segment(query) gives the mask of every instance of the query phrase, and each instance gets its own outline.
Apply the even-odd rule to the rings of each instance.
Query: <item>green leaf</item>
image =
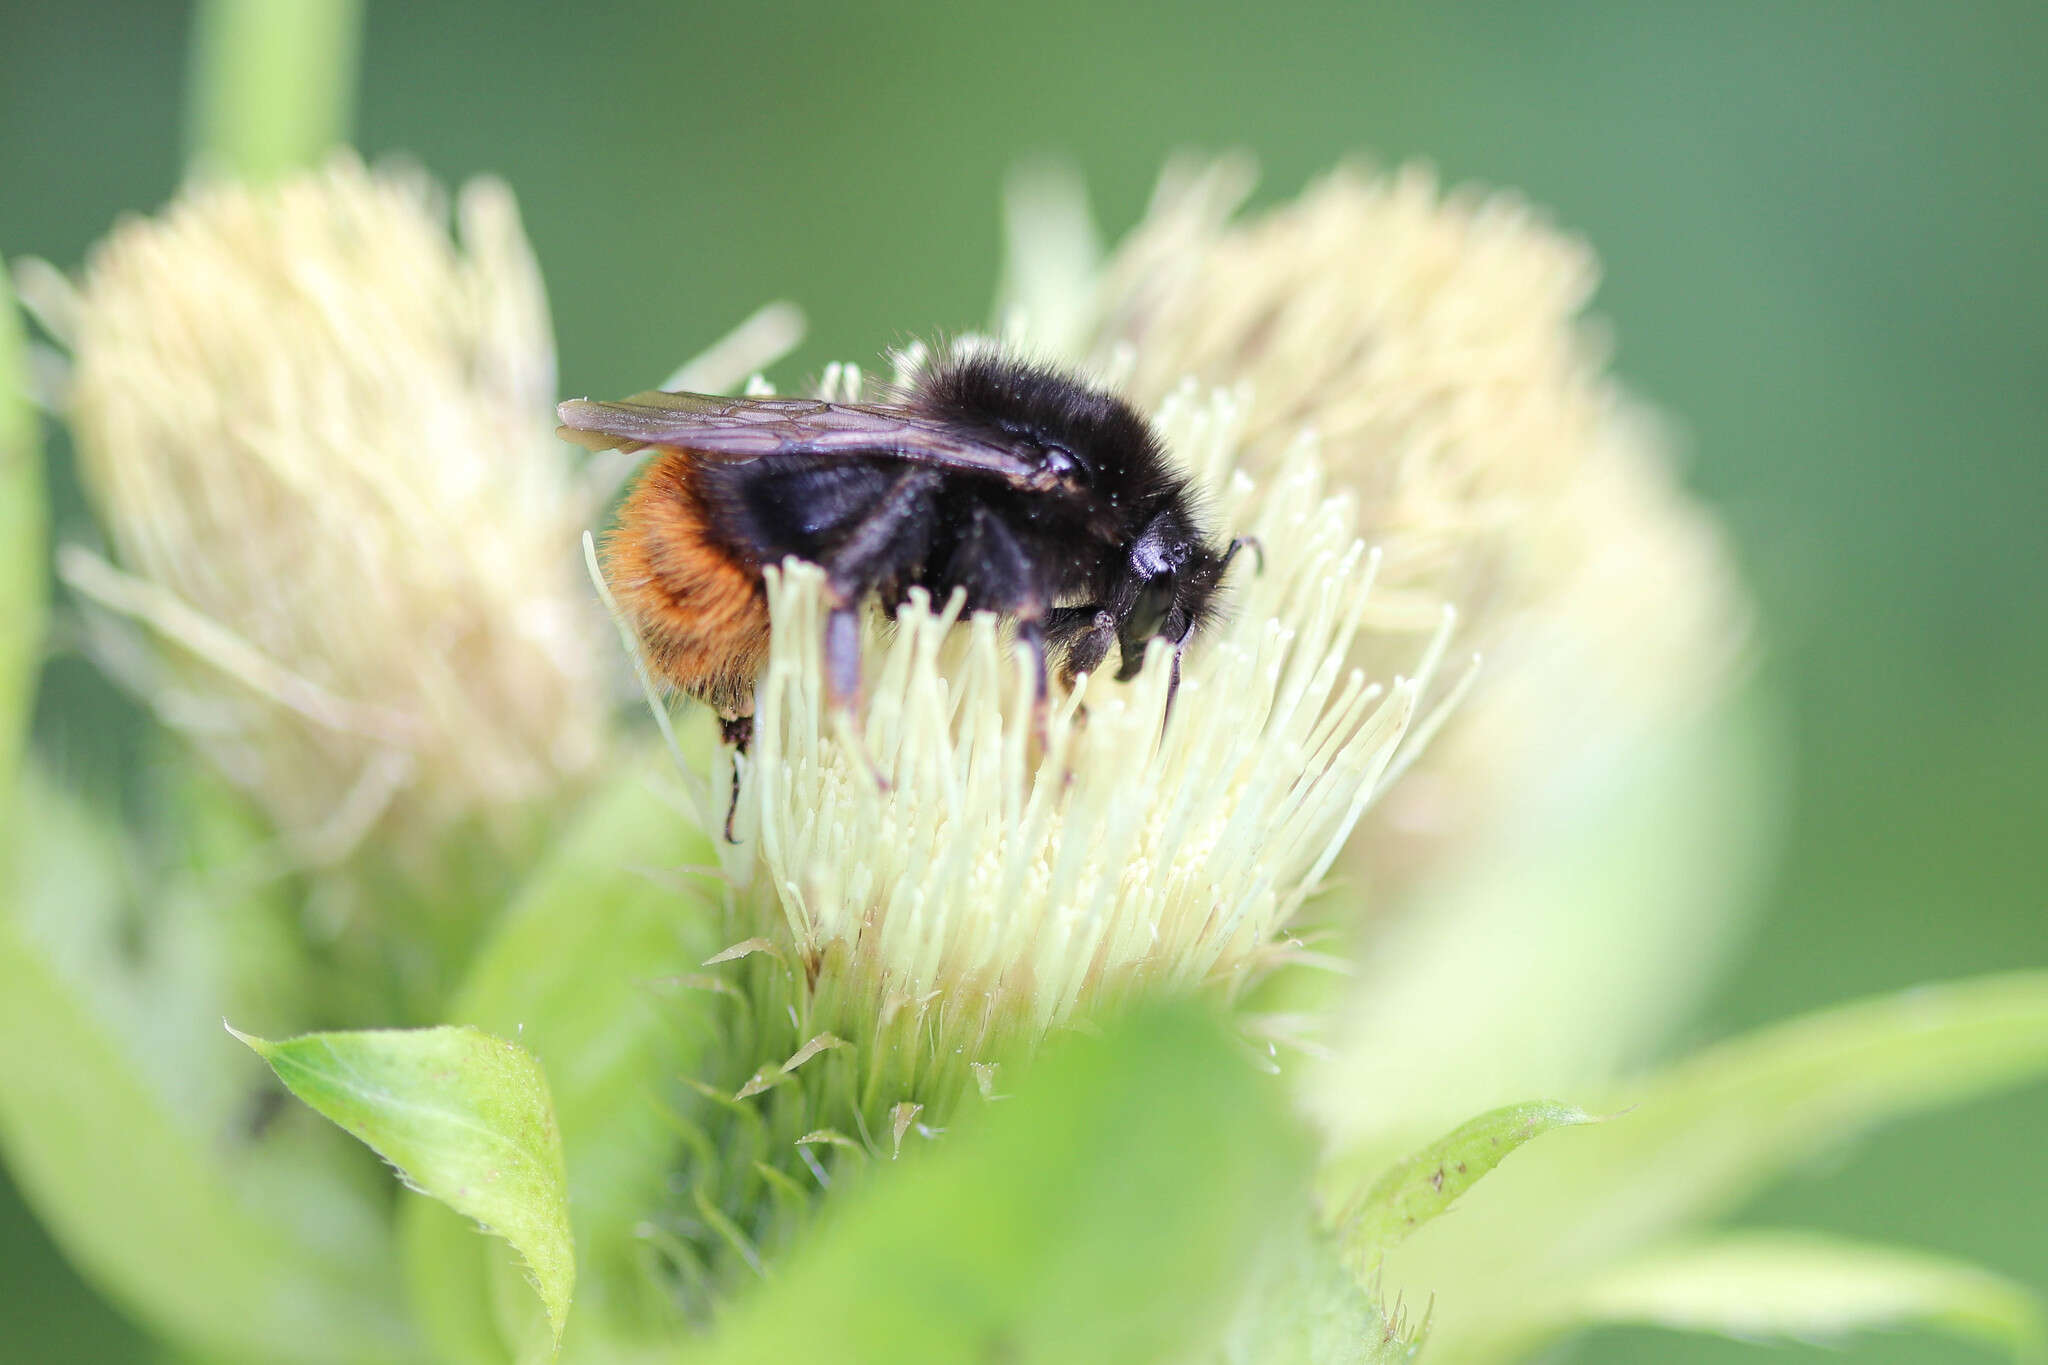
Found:
[[[1448,1361],[1498,1359],[1475,1342],[1513,1339],[1517,1322],[1548,1322],[1576,1287],[1628,1255],[1721,1212],[1791,1166],[1885,1118],[1949,1103],[2048,1072],[2048,974],[2035,971],[1917,989],[1819,1013],[1718,1046],[1613,1100],[1616,1117],[1565,1142],[1542,1144],[1474,1190],[1461,1205],[1460,1216],[1428,1227],[1386,1259],[1389,1287],[1436,1295],[1434,1354]]]
[[[1418,1325],[1403,1304],[1389,1311],[1347,1267],[1335,1240],[1314,1230],[1305,1215],[1296,1236],[1275,1247],[1252,1273],[1239,1314],[1225,1332],[1217,1356],[1220,1365],[1393,1365],[1414,1359],[1422,1344],[1426,1323]]]
[[[167,1122],[154,1091],[33,953],[11,920],[0,915],[0,1143],[25,1196],[85,1274],[135,1315],[212,1359],[275,1362],[401,1362],[421,1359],[394,1307],[399,1303],[396,1283],[379,1280],[391,1267],[359,1267],[333,1252],[296,1240],[290,1228],[245,1209],[209,1152]]]
[[[82,803],[29,768],[13,832],[21,836],[0,923],[0,1142],[24,1196],[76,1266],[125,1311],[196,1357],[231,1361],[331,1363],[420,1360],[423,1355],[406,1319],[374,1163],[325,1125],[289,1114],[265,1119],[247,1074],[214,1026],[224,1003],[282,1021],[296,979],[266,946],[276,927],[264,897],[179,867],[150,864]],[[206,790],[186,788],[192,828],[211,824]],[[138,895],[123,875],[131,861],[149,869],[149,895]],[[253,985],[244,977],[274,975],[276,983]]]
[[[1798,1233],[1746,1231],[1649,1255],[1595,1276],[1581,1290],[1571,1312],[1578,1324],[1645,1324],[1746,1338],[1835,1339],[1856,1331],[1922,1325],[2004,1349],[2018,1360],[2039,1361],[2048,1347],[2041,1304],[2026,1287],[1978,1267],[1925,1253]]]
[[[715,904],[660,880],[664,869],[713,861],[709,844],[659,788],[675,778],[665,746],[596,798],[529,879],[475,960],[449,1011],[450,1019],[520,1039],[549,1073],[565,1156],[580,1272],[577,1308],[563,1345],[566,1359],[607,1359],[672,1335],[678,1324],[670,1299],[647,1280],[640,1228],[679,1162],[671,1113],[678,1076],[690,1074],[721,1021],[715,996],[675,984],[725,943]],[[489,1249],[430,1203],[416,1202],[401,1215],[408,1279],[436,1347],[451,1358],[478,1362],[508,1359],[513,1352],[488,1312]]]
[[[422,1329],[438,1360],[448,1365],[507,1365],[518,1357],[511,1341],[524,1339],[516,1322],[507,1320],[494,1287],[493,1256],[510,1256],[501,1243],[475,1236],[475,1225],[443,1204],[430,1200],[412,1200],[400,1209],[399,1243],[407,1287]],[[581,1314],[573,1318],[569,1337],[574,1337]]]
[[[1304,1146],[1285,1124],[1283,1097],[1212,1020],[1187,1008],[1152,1012],[1110,1026],[1100,1038],[1071,1040],[1025,1074],[1013,1098],[983,1111],[981,1123],[853,1192],[753,1296],[735,1305],[721,1333],[693,1361],[889,1360],[928,1362],[1139,1362],[1185,1358],[1214,1342],[1265,1242],[1299,1212]]]
[[[1345,1259],[1362,1281],[1374,1277],[1387,1251],[1449,1208],[1467,1190],[1525,1142],[1557,1128],[1594,1122],[1584,1111],[1549,1101],[1506,1106],[1478,1116],[1389,1168],[1339,1225]]]
[[[471,1027],[312,1034],[279,1042],[235,1034],[266,1060],[292,1093],[391,1161],[410,1185],[480,1223],[519,1251],[546,1311],[554,1340],[559,1345],[574,1288],[575,1266],[561,1144],[545,1074],[532,1056],[516,1045]]]

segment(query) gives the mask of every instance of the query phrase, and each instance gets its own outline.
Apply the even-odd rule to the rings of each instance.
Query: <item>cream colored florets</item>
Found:
[[[750,924],[787,959],[804,1038],[828,1031],[861,1047],[911,1094],[929,1095],[934,1073],[958,1072],[1138,991],[1237,991],[1287,948],[1283,927],[1321,880],[1389,773],[1430,728],[1419,703],[1441,661],[1449,623],[1397,673],[1371,677],[1348,662],[1376,595],[1377,554],[1359,538],[1354,500],[1330,487],[1312,438],[1299,442],[1255,479],[1237,469],[1245,410],[1240,395],[1187,385],[1160,404],[1157,426],[1169,447],[1209,491],[1224,534],[1259,537],[1264,565],[1247,554],[1231,572],[1229,612],[1192,647],[1169,721],[1161,727],[1169,673],[1163,641],[1131,684],[1093,676],[1053,700],[1042,751],[1033,730],[1029,668],[992,616],[956,624],[958,605],[917,601],[866,627],[867,704],[857,717],[836,718],[823,697],[821,576],[794,561],[771,580],[772,648],[761,686],[727,869]],[[721,819],[726,780],[713,773],[706,820]]]
[[[339,858],[376,827],[394,844],[421,842],[453,822],[517,807],[588,771],[602,752],[604,654],[574,546],[594,507],[552,431],[553,355],[542,285],[508,190],[490,180],[469,184],[456,199],[457,240],[449,240],[445,206],[420,177],[369,171],[347,158],[272,187],[196,186],[156,217],[125,223],[94,253],[74,294],[41,273],[41,312],[72,355],[68,405],[81,479],[109,539],[108,559],[73,546],[61,562],[70,584],[98,607],[106,659],[267,810],[303,858]]]
[[[1443,193],[1427,171],[1338,170],[1277,209],[1240,217],[1252,181],[1248,167],[1229,161],[1171,167],[1143,221],[1098,270],[1071,247],[1073,211],[1039,188],[1012,251],[1027,260],[1046,243],[1058,260],[1012,268],[1011,278],[1040,284],[1014,293],[1016,333],[1035,337],[1034,316],[1055,320],[1044,343],[1124,376],[1134,398],[1153,402],[1187,379],[1248,388],[1244,466],[1255,473],[1281,457],[1303,430],[1317,432],[1333,484],[1358,498],[1359,533],[1383,554],[1381,581],[1357,658],[1383,670],[1452,604],[1462,616],[1457,647],[1485,655],[1487,668],[1425,762],[1390,797],[1367,840],[1375,880],[1401,879],[1444,855],[1444,846],[1510,808],[1527,807],[1574,762],[1600,762],[1725,694],[1743,656],[1748,608],[1718,527],[1679,487],[1662,431],[1606,374],[1606,347],[1581,317],[1598,283],[1595,257],[1509,194]]]

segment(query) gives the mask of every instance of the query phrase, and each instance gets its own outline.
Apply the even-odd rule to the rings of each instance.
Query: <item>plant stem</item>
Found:
[[[188,158],[192,170],[261,182],[309,164],[347,137],[352,114],[361,0],[202,0],[193,34],[189,88]]]

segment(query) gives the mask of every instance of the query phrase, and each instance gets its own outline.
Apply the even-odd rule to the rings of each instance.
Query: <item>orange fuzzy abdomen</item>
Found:
[[[693,458],[685,451],[662,449],[657,452],[621,509],[616,528],[605,538],[605,571],[611,591],[640,637],[650,668],[675,686],[709,704],[726,719],[752,715],[755,678],[768,647],[770,626],[762,580],[756,570],[725,547],[708,530],[705,508],[693,481]]]

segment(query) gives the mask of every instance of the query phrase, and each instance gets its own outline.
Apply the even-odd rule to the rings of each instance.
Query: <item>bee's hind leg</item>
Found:
[[[734,824],[741,793],[741,762],[747,755],[753,732],[753,719],[751,715],[737,716],[720,715],[719,720],[722,741],[731,750],[732,772],[729,804],[723,827],[725,841],[729,844],[736,844]]]

